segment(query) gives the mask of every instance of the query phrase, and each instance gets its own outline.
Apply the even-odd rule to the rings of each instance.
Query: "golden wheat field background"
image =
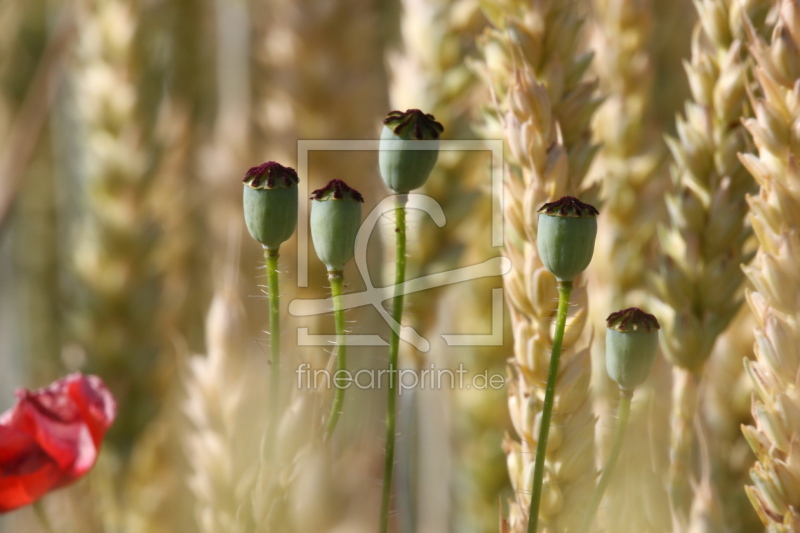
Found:
[[[408,211],[408,279],[424,280],[406,296],[402,324],[410,333],[400,344],[399,366],[414,383],[400,382],[389,532],[396,533],[528,532],[529,508],[559,292],[537,249],[538,208],[563,196],[575,196],[599,208],[594,258],[572,291],[544,468],[538,532],[577,533],[612,448],[621,396],[605,369],[606,316],[635,305],[659,318],[659,355],[647,380],[635,392],[618,464],[588,532],[800,532],[800,0],[0,0],[0,412],[12,408],[17,388],[38,389],[73,371],[100,376],[117,400],[118,411],[93,468],[78,481],[44,496],[38,506],[58,533],[354,533],[378,531],[384,471],[387,384],[380,380],[349,388],[336,431],[329,440],[321,432],[334,392],[308,380],[331,367],[335,323],[328,307],[311,305],[330,296],[330,283],[309,239],[307,194],[338,178],[362,192],[364,218],[392,195],[379,175],[377,143],[389,110],[421,109],[445,126],[437,164]],[[245,227],[242,196],[244,173],[268,160],[299,170],[298,232],[279,249],[280,331],[271,331],[264,253]],[[378,306],[390,307],[391,286],[381,299],[347,309],[349,371],[369,378],[388,366],[391,328]],[[395,213],[385,208],[362,240],[363,264],[344,268],[345,295],[375,294],[395,277]],[[47,532],[42,517],[29,505],[0,515],[2,533]],[[19,464],[0,437],[0,483]],[[280,336],[280,365],[270,364],[271,339]],[[438,373],[459,378],[439,384],[424,379]]]

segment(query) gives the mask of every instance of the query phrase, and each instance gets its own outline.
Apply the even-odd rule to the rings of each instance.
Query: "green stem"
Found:
[[[539,512],[543,488],[544,468],[548,437],[554,401],[555,391],[559,368],[559,363],[569,306],[569,301],[573,286],[572,281],[558,281],[559,301],[556,326],[547,381],[534,469],[534,474],[528,526],[528,533],[533,533],[537,531]]]
[[[392,316],[397,325],[397,330],[393,329],[390,340],[388,397],[387,402],[386,426],[385,462],[380,521],[380,533],[387,533],[391,503],[392,479],[393,474],[395,443],[396,413],[396,384],[399,348],[399,330],[402,318],[403,302],[403,294],[400,289],[405,280],[406,256],[406,234],[405,205],[407,201],[407,195],[397,196],[395,211],[396,217],[396,259],[395,291],[392,307]]]
[[[269,302],[270,352],[270,358],[271,374],[269,400],[270,416],[267,449],[271,455],[274,451],[277,429],[279,425],[280,379],[280,316],[278,274],[278,261],[279,255],[278,250],[269,250],[265,248],[265,262],[267,274],[267,285]]]
[[[333,380],[336,388],[332,406],[326,429],[326,439],[329,439],[333,433],[341,413],[346,389],[339,386],[337,375],[346,373],[347,367],[347,363],[344,310],[342,305],[343,283],[343,272],[328,272],[328,278],[331,284],[331,294],[333,302],[335,327],[336,333],[336,347],[337,369]]]
[[[42,500],[37,500],[39,501],[34,502],[33,507],[36,515],[41,525],[43,530],[47,533],[55,533],[47,514],[43,504],[42,505]]]
[[[594,492],[580,530],[580,533],[588,533],[590,527],[601,502],[605,491],[610,481],[621,451],[624,435],[629,418],[633,391],[620,390],[619,418],[611,451],[599,482]]]

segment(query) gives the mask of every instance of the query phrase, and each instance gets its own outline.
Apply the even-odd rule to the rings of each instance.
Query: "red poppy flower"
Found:
[[[40,390],[32,391],[21,389],[17,391],[18,403],[0,416],[0,512],[6,512],[34,502],[50,491],[65,486],[83,476],[95,463],[103,437],[116,416],[116,402],[100,378],[75,372]]]

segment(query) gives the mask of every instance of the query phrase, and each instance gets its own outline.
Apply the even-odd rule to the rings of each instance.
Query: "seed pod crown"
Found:
[[[627,309],[611,313],[606,320],[608,329],[614,329],[618,331],[640,331],[648,333],[660,329],[660,324],[654,315],[645,312],[637,307],[632,307]]]
[[[405,139],[426,140],[435,140],[439,139],[444,130],[442,124],[435,120],[433,115],[424,113],[418,109],[409,109],[404,112],[398,111],[391,111],[384,120],[384,124],[397,136]]]
[[[356,190],[348,186],[344,181],[337,179],[333,179],[325,186],[312,192],[310,199],[319,201],[332,200],[341,200],[345,199],[363,203],[364,201],[363,196]]]
[[[537,212],[553,216],[570,217],[580,217],[597,216],[600,212],[593,206],[583,202],[576,198],[571,196],[565,196],[555,202],[545,203]]]
[[[260,165],[250,168],[244,176],[243,182],[254,189],[264,189],[289,188],[299,183],[299,178],[294,168],[286,167],[274,161],[269,161]]]

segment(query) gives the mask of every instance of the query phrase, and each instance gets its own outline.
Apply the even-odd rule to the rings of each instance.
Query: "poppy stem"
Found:
[[[612,449],[598,485],[595,490],[584,518],[580,531],[582,533],[588,533],[595,515],[598,509],[605,491],[612,477],[613,473],[621,452],[623,440],[629,417],[633,392],[620,389],[620,399],[618,424],[615,433]]]
[[[402,322],[402,316],[404,295],[401,288],[405,281],[406,257],[406,214],[405,207],[407,195],[399,195],[397,201],[395,210],[396,216],[396,255],[395,292],[392,304],[392,316],[396,324],[397,330],[393,328],[390,340],[388,391],[386,421],[386,437],[384,475],[380,521],[380,533],[387,533],[389,529],[389,519],[391,507],[391,499],[395,445],[396,417],[396,387],[399,347],[399,335]]]
[[[334,312],[336,335],[336,348],[337,370],[334,376],[334,382],[336,389],[330,415],[328,421],[326,431],[326,440],[330,438],[332,435],[342,410],[346,388],[340,384],[336,377],[340,373],[344,374],[347,370],[347,364],[344,311],[342,304],[343,284],[343,272],[328,272],[328,278],[330,281]]]
[[[270,370],[271,375],[269,397],[270,417],[268,435],[268,452],[270,456],[275,450],[276,435],[278,430],[280,412],[279,405],[281,396],[280,391],[280,308],[278,269],[278,260],[279,256],[277,250],[269,250],[264,248],[267,276],[267,284],[269,304]]]
[[[34,502],[33,507],[36,515],[41,525],[43,530],[47,533],[55,533],[41,500],[37,500],[39,501]]]
[[[528,533],[536,533],[538,524],[541,499],[543,491],[543,484],[546,452],[559,368],[559,364],[569,307],[569,302],[573,286],[572,281],[558,281],[558,287],[559,301],[556,325],[553,341],[550,363],[535,459],[534,472],[528,527]]]

